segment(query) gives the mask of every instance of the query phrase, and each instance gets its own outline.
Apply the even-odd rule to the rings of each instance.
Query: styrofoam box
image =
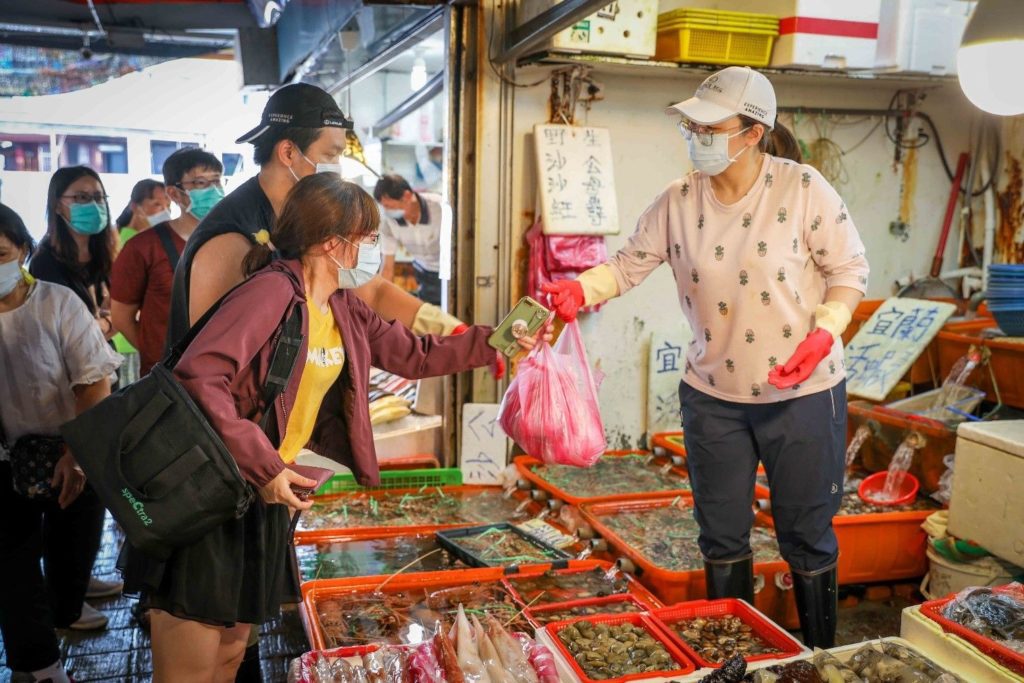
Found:
[[[1021,498],[1024,487],[1024,419],[991,422],[963,423],[958,427],[955,462],[948,530],[955,537],[974,541],[996,556],[1018,566],[1024,566],[1024,505]]]
[[[774,14],[780,18],[780,34],[773,49],[771,66],[834,69],[874,69],[877,49],[877,35],[881,0],[686,0],[685,6]],[[801,23],[816,32],[801,31]],[[796,33],[792,28],[795,20]],[[662,11],[667,11],[663,2]]]
[[[945,633],[937,623],[921,614],[919,605],[904,609],[901,616],[901,638],[907,640],[921,653],[937,664],[957,674],[966,681],[973,683],[1018,683],[1023,679],[979,651],[976,647],[954,634]]]
[[[937,75],[951,75],[956,73],[956,55],[968,19],[975,3],[962,0],[882,0],[878,33],[878,43],[875,64],[876,68],[895,71],[926,73]]]
[[[618,0],[553,36],[547,49],[575,52],[603,53],[625,56],[647,58],[654,56],[656,44],[658,0]],[[517,21],[522,24],[555,4],[555,0],[523,0]]]

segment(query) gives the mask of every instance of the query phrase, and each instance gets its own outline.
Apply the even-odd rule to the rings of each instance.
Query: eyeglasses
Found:
[[[223,188],[226,183],[225,179],[219,177],[215,179],[198,178],[188,181],[183,181],[177,184],[178,187],[182,189],[206,189],[212,186]]]
[[[109,196],[101,192],[90,193],[84,192],[77,192],[77,193],[62,195],[62,198],[70,199],[72,203],[83,205],[94,202],[99,203],[106,202]]]
[[[681,119],[678,124],[679,129],[685,139],[689,141],[695,136],[700,144],[704,146],[711,146],[713,143],[713,135],[717,134],[728,133],[742,127],[741,125],[734,126],[726,130],[715,130],[708,126],[700,125],[686,119]]]
[[[341,239],[350,244],[357,247],[362,246],[377,247],[381,241],[380,233],[378,232],[364,236],[360,241],[354,242],[341,236]]]

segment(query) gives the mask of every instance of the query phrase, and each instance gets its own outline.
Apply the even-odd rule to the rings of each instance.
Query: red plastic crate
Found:
[[[696,666],[682,649],[678,647],[674,641],[663,633],[662,629],[648,616],[641,614],[624,614],[595,617],[584,617],[551,624],[547,627],[553,641],[575,673],[583,683],[621,683],[628,681],[660,677],[669,678],[688,675],[696,670]],[[587,676],[558,636],[559,631],[580,621],[588,621],[595,624],[617,625],[627,623],[641,627],[665,647],[679,668],[668,671],[648,672],[607,679],[593,679]]]
[[[803,650],[801,644],[743,600],[733,599],[703,600],[693,601],[653,611],[651,615],[654,621],[701,667],[719,668],[723,664],[710,662],[702,656],[680,636],[675,631],[671,625],[679,621],[703,617],[713,617],[736,616],[753,628],[753,632],[769,645],[779,650],[779,654],[765,654],[745,658],[749,662],[784,659],[801,654]]]
[[[954,634],[967,641],[989,656],[1013,671],[1024,676],[1024,656],[997,642],[948,619],[942,615],[942,609],[955,598],[954,594],[945,598],[926,602],[921,605],[920,610],[923,615],[939,624],[945,632]]]
[[[675,604],[707,597],[703,568],[685,571],[671,571],[656,565],[600,521],[601,517],[615,514],[621,511],[650,509],[672,505],[675,501],[668,499],[649,499],[637,501],[624,501],[580,506],[581,512],[597,533],[603,537],[619,556],[629,559],[637,569],[638,579],[667,604]],[[781,560],[756,563],[754,567],[755,581],[755,607],[774,621],[788,628],[796,628],[799,624],[788,564]],[[770,519],[763,513],[756,513],[755,526],[773,528]],[[682,499],[687,504],[692,504],[692,500]]]
[[[545,464],[540,460],[529,456],[519,456],[515,458],[514,463],[521,477],[529,481],[552,496],[570,505],[580,505],[584,503],[596,503],[612,501],[619,501],[681,496],[692,497],[691,490],[685,489],[629,493],[587,497],[578,497],[563,491],[532,471],[532,467]],[[642,451],[610,451],[601,457],[613,457],[627,455],[650,455],[658,466],[670,465],[672,461],[667,458],[653,455]],[[674,465],[669,469],[672,473],[688,482],[688,475],[684,468]]]

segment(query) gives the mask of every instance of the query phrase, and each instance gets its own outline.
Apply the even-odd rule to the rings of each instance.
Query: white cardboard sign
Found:
[[[544,234],[585,235],[616,234],[620,231],[609,130],[598,128],[543,124],[534,126],[534,133],[538,176],[540,187]]]
[[[508,440],[497,421],[498,405],[468,403],[463,406],[461,464],[464,484],[499,484],[501,474],[507,464]]]

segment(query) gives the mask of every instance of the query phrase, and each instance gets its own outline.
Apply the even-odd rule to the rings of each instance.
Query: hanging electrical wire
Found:
[[[499,9],[498,5],[491,9],[490,18],[490,25],[488,38],[487,55],[487,61],[490,68],[497,78],[508,85],[517,88],[530,88],[540,86],[549,80],[548,75],[532,83],[519,83],[503,74],[500,69],[496,64],[494,58],[493,46],[495,33],[495,16]]]

